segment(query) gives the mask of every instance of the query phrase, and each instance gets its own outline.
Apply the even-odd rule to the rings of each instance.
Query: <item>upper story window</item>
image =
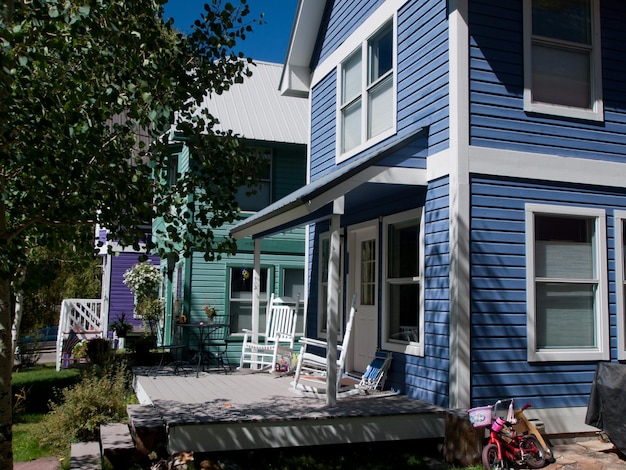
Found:
[[[525,0],[524,32],[525,36],[525,111],[551,114],[582,119],[603,120],[603,114],[600,41],[599,0]]]
[[[338,105],[338,154],[342,160],[357,152],[363,147],[379,141],[391,134],[395,128],[395,87],[396,49],[393,19],[381,27],[344,61],[339,66],[340,81]]]
[[[608,325],[606,225],[604,210],[594,209],[526,204],[526,229],[528,336],[528,357],[529,361],[609,360]]]
[[[272,150],[264,148],[256,148],[251,150],[253,154],[260,162],[260,178],[256,185],[252,188],[245,186],[240,188],[237,195],[237,201],[242,211],[258,211],[266,207],[272,203]]]

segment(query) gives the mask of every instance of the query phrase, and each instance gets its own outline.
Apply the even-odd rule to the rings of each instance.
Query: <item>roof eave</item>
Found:
[[[288,48],[279,86],[280,92],[288,96],[308,96],[311,81],[310,63],[324,12],[325,2],[317,0],[299,0]]]

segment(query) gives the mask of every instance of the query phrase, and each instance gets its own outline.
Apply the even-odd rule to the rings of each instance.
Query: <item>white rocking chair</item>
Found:
[[[293,390],[316,391],[325,391],[326,387],[327,363],[326,353],[327,349],[327,342],[325,341],[304,337],[300,339],[301,345],[301,350],[298,360],[293,385]],[[337,346],[337,391],[341,391],[343,375],[345,370],[345,365],[353,327],[354,317],[356,313],[356,293],[353,298],[351,308],[342,343]]]
[[[261,370],[269,369],[272,373],[278,362],[278,354],[283,353],[290,357],[293,351],[295,339],[295,334],[299,304],[299,295],[295,301],[288,297],[279,298],[272,294],[267,308],[265,333],[258,333],[258,340],[254,341],[254,336],[251,330],[245,329],[240,360],[239,369],[243,369],[246,364],[252,369]]]

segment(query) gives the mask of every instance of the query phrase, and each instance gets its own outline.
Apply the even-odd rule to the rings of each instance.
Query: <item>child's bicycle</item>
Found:
[[[546,454],[544,449],[548,447],[541,437],[528,432],[528,421],[523,415],[523,411],[531,405],[529,403],[515,413],[513,409],[513,399],[511,399],[507,417],[503,419],[497,415],[498,406],[502,404],[502,400],[497,401],[493,406],[469,409],[470,422],[477,428],[490,426],[490,432],[489,439],[482,452],[482,463],[486,470],[499,470],[508,469],[511,463],[524,464],[529,468],[536,469],[543,467],[546,462]],[[525,433],[517,431],[514,427],[522,417]],[[540,434],[535,430],[535,434]]]

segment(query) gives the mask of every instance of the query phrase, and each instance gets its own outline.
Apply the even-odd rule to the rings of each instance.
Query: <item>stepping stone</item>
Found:
[[[94,470],[98,470],[102,469],[100,444],[95,441],[87,442],[73,443],[71,446],[70,469]]]

